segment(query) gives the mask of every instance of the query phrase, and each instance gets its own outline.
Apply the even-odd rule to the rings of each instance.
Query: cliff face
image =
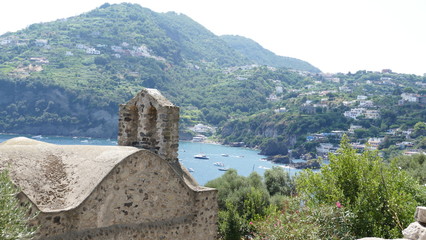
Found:
[[[288,148],[293,148],[296,143],[296,136],[287,132],[287,124],[281,122],[277,124],[263,120],[263,117],[258,118],[245,121],[237,120],[226,123],[222,129],[220,129],[220,136],[225,139],[225,143],[234,142],[244,142],[249,147],[255,147],[260,149],[262,155],[288,155]]]
[[[0,81],[0,85],[5,86],[0,89],[0,110],[2,108],[0,122],[0,132],[11,132],[24,134],[65,135],[82,136],[105,137],[107,138],[116,136],[118,118],[115,113],[118,109],[118,104],[110,103],[103,106],[95,106],[89,97],[79,96],[75,93],[59,87],[47,87],[37,84],[32,84],[23,82],[19,83],[13,83],[5,81]]]

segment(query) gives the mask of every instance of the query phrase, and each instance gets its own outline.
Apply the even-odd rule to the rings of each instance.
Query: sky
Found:
[[[265,48],[279,55],[296,58],[309,62],[324,72],[333,73],[339,72],[346,73],[360,70],[377,71],[384,69],[390,69],[395,72],[422,75],[426,73],[426,0],[261,0],[127,0],[126,2],[136,3],[157,12],[165,12],[172,11],[185,14],[217,35],[227,34],[244,36],[257,42]],[[34,23],[47,22],[78,15],[96,8],[107,2],[112,4],[124,2],[119,0],[7,0],[0,3],[0,34],[17,31]]]

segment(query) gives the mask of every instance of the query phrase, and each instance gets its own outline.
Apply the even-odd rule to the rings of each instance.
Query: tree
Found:
[[[266,188],[267,188],[269,193],[271,196],[276,195],[290,196],[293,192],[294,194],[295,186],[293,181],[291,178],[288,173],[283,170],[283,168],[279,167],[273,167],[273,168],[265,171],[264,175]]]
[[[96,58],[95,56],[94,63],[97,65],[105,65],[109,63],[109,60],[106,58],[101,56],[97,56]]]
[[[394,238],[399,237],[401,232],[412,220],[412,215],[416,207],[426,203],[426,191],[411,177],[404,171],[400,170],[395,164],[386,165],[375,151],[366,151],[359,156],[350,146],[349,139],[345,136],[342,140],[338,155],[330,154],[330,164],[324,166],[320,172],[304,171],[296,180],[298,191],[303,194],[310,204],[314,205],[340,203],[348,209],[354,216],[353,232],[359,237],[373,236],[387,238]]]
[[[260,219],[267,215],[269,211],[269,195],[261,176],[254,172],[247,177],[241,176],[237,174],[236,170],[230,169],[225,174],[218,178],[208,182],[205,186],[216,188],[218,191],[219,217],[219,234],[225,239],[229,240],[238,239],[242,236],[250,234],[253,230],[250,223],[256,219]]]
[[[414,91],[412,87],[406,87],[405,89],[404,87],[404,92],[407,93],[414,93]]]
[[[34,235],[36,228],[28,226],[27,222],[30,218],[28,216],[28,207],[21,206],[19,200],[15,197],[19,191],[11,181],[8,175],[8,170],[4,170],[0,172],[0,239],[10,240],[21,239],[30,239]]]
[[[426,123],[422,122],[417,122],[414,126],[414,130],[412,134],[412,137],[425,136],[426,136]]]
[[[426,137],[423,137],[419,139],[417,146],[419,149],[426,149]]]

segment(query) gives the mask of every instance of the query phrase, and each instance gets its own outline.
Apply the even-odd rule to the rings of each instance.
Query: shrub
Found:
[[[402,231],[412,220],[412,215],[418,205],[426,203],[425,190],[419,184],[404,171],[400,170],[394,164],[386,165],[379,156],[377,152],[367,151],[358,155],[355,150],[350,147],[347,137],[343,137],[338,154],[330,154],[330,163],[322,168],[320,172],[304,171],[296,179],[298,192],[303,193],[311,206],[329,205],[339,202],[344,206],[354,215],[352,230],[358,237],[369,237],[395,238],[400,237]]]
[[[219,219],[219,233],[222,238],[230,240],[239,239],[243,236],[250,235],[253,230],[249,223],[255,220],[260,219],[267,215],[272,211],[269,202],[269,194],[262,180],[262,177],[255,172],[252,173],[249,177],[239,176],[235,169],[231,169],[222,176],[207,183],[206,186],[218,189]]]
[[[353,215],[343,207],[323,205],[312,207],[304,204],[302,198],[298,197],[286,197],[283,202],[283,208],[267,217],[263,220],[253,222],[252,225],[255,230],[254,239],[261,240],[265,239],[272,240],[276,239],[285,240],[317,240],[321,239],[328,240],[351,240],[355,238],[351,230]]]
[[[392,163],[404,170],[408,172],[413,177],[418,180],[419,184],[424,185],[426,184],[426,155],[422,154],[416,154],[412,156],[399,156],[392,159]]]
[[[264,175],[266,188],[267,188],[269,193],[271,196],[276,195],[284,195],[288,196],[295,193],[295,187],[294,183],[292,179],[289,175],[288,172],[284,171],[283,168],[274,166],[272,169],[269,169],[265,171]]]
[[[4,170],[0,172],[0,239],[10,240],[21,239],[31,239],[36,229],[27,225],[29,219],[28,214],[29,207],[21,206],[16,196],[19,191],[11,181],[8,175],[8,171]]]

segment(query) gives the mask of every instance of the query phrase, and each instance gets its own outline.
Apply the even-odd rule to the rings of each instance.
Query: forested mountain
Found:
[[[298,59],[289,57],[279,56],[272,52],[264,48],[256,42],[250,39],[241,36],[231,35],[224,35],[220,38],[229,44],[228,45],[233,48],[241,54],[245,56],[249,59],[258,64],[271,66],[276,67],[281,67],[294,69],[316,73],[320,73],[320,70],[309,63]]]
[[[182,127],[199,122],[204,122],[216,125],[232,116],[249,115],[266,108],[271,104],[266,99],[273,91],[275,85],[268,75],[277,73],[266,67],[254,66],[252,61],[238,53],[223,40],[183,14],[170,13],[157,13],[135,4],[105,4],[94,10],[78,16],[47,23],[34,24],[23,30],[0,36],[0,132],[8,132],[40,134],[81,135],[114,137],[116,133],[116,116],[118,109],[118,104],[126,101],[143,87],[158,88],[182,109]],[[281,79],[287,78],[296,83],[303,78],[289,71],[279,70]]]

